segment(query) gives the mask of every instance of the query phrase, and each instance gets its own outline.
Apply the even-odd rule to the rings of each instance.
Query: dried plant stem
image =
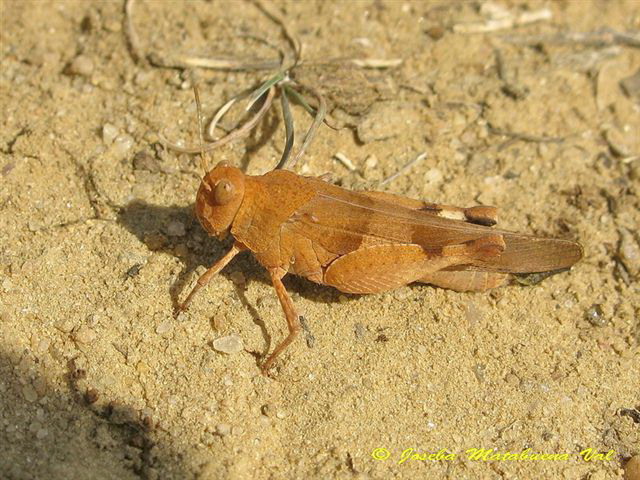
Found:
[[[394,180],[401,175],[407,172],[414,165],[419,162],[423,160],[427,157],[427,153],[423,152],[415,158],[407,163],[399,170],[393,174],[383,180],[379,183],[379,187],[387,184]]]
[[[615,45],[622,45],[630,47],[640,48],[640,32],[636,31],[625,33],[618,32],[610,28],[607,28],[592,32],[564,32],[548,35],[527,35],[521,36],[509,35],[501,37],[508,42],[520,45],[555,44],[559,45],[574,44],[596,47],[603,47]]]
[[[191,146],[183,147],[174,143],[169,142],[165,137],[161,135],[161,141],[170,149],[182,153],[192,154],[202,152],[209,152],[232,141],[247,135],[257,124],[271,106],[275,93],[275,86],[268,90],[266,99],[257,113],[242,126],[234,130],[224,137],[216,141],[205,144],[202,148],[195,146]]]
[[[124,17],[124,26],[125,34],[129,47],[130,52],[135,62],[140,62],[144,60],[144,56],[137,33],[133,24],[133,15],[135,0],[125,0]]]

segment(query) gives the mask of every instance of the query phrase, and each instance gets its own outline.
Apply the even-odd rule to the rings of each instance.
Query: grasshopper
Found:
[[[509,275],[567,270],[583,256],[581,244],[571,241],[533,236],[492,228],[497,222],[497,208],[485,206],[463,208],[434,204],[377,191],[350,191],[326,182],[322,178],[302,176],[286,170],[274,170],[263,175],[250,176],[223,161],[204,175],[197,193],[195,210],[198,220],[208,233],[223,239],[229,234],[235,239],[232,248],[201,276],[177,311],[186,310],[196,294],[241,251],[251,251],[268,272],[287,321],[288,334],[261,366],[266,373],[281,353],[294,341],[302,326],[295,306],[281,279],[289,273],[304,277],[316,283],[333,287],[345,293],[370,294],[385,292],[417,281],[458,291],[481,291],[506,284]]]

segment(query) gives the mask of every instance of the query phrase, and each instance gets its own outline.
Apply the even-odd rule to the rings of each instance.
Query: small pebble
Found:
[[[72,320],[68,319],[62,319],[55,323],[54,326],[59,330],[64,333],[70,333],[73,329],[75,325],[74,324]]]
[[[242,339],[237,335],[233,334],[228,336],[218,338],[213,341],[213,348],[217,351],[228,354],[238,353],[244,349]]]
[[[156,333],[160,335],[163,335],[167,333],[171,330],[171,326],[172,326],[170,321],[162,321],[156,328]]]
[[[636,277],[640,272],[640,247],[634,238],[632,233],[625,229],[621,229],[620,232],[621,238],[618,253],[620,258],[630,275]]]
[[[144,242],[151,251],[159,250],[164,247],[167,243],[167,238],[163,235],[156,233],[152,234],[147,234],[144,238]]]
[[[113,125],[109,123],[104,123],[102,130],[102,139],[105,144],[110,145],[114,140],[118,134],[118,129]]]
[[[632,75],[621,80],[620,84],[623,90],[628,97],[633,98],[640,99],[640,68],[636,73]]]
[[[441,26],[432,26],[426,30],[427,35],[433,40],[438,40],[443,37],[445,33],[445,29]]]
[[[79,343],[88,344],[94,342],[97,337],[95,331],[83,324],[74,335],[74,339]]]
[[[12,287],[12,283],[10,279],[9,278],[5,278],[2,283],[2,288],[5,293],[9,292],[10,291]]]
[[[181,222],[176,220],[172,220],[167,226],[167,234],[170,236],[184,236],[186,233],[185,225]]]
[[[425,182],[428,184],[438,184],[443,181],[443,176],[442,172],[438,169],[436,168],[432,168],[425,173],[424,178]]]
[[[122,156],[126,155],[133,146],[134,142],[133,138],[129,135],[121,134],[114,139],[113,144],[114,152],[118,155]]]
[[[224,423],[220,423],[216,425],[216,433],[221,436],[223,437],[229,435],[231,432],[231,426],[228,424]]]
[[[48,432],[46,429],[42,428],[37,431],[36,436],[37,439],[40,440],[44,439],[48,434]]]
[[[602,327],[606,325],[607,321],[605,317],[602,309],[599,304],[593,304],[585,313],[585,318],[593,325],[598,327]]]
[[[148,152],[144,151],[139,151],[134,155],[133,162],[133,166],[135,170],[144,170],[155,173],[160,171],[160,167],[158,162],[155,157]]]
[[[38,398],[36,390],[34,389],[32,385],[28,384],[22,387],[22,393],[26,401],[31,402],[35,402]]]
[[[49,348],[50,344],[50,340],[48,339],[41,339],[37,344],[36,349],[39,353],[43,353],[47,351]]]
[[[612,152],[616,155],[620,157],[628,157],[632,155],[631,149],[629,147],[627,141],[619,130],[614,128],[609,128],[605,133],[605,138]]]
[[[365,161],[365,168],[367,169],[371,169],[375,168],[378,164],[378,160],[376,156],[372,154],[367,157]]]
[[[189,249],[187,245],[182,243],[180,244],[179,244],[173,249],[174,253],[177,257],[183,258],[187,257],[189,253]]]
[[[88,57],[84,55],[78,55],[72,62],[69,67],[69,72],[73,74],[88,77],[93,73],[94,68],[94,64],[92,60]]]
[[[138,72],[134,78],[134,82],[138,85],[141,86],[145,86],[149,84],[153,77],[153,72],[149,71],[140,71],[142,72]]]
[[[246,284],[246,279],[244,275],[241,271],[235,271],[231,273],[230,278],[233,283],[238,286],[241,286]]]

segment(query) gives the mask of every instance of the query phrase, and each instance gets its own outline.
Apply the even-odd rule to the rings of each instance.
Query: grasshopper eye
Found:
[[[217,205],[224,205],[228,203],[233,199],[235,192],[235,188],[233,184],[227,180],[220,180],[216,185],[213,192],[213,199]]]

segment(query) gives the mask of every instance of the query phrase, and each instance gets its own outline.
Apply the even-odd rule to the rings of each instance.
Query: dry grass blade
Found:
[[[423,152],[417,156],[417,157],[406,164],[399,170],[393,174],[383,180],[379,183],[379,187],[387,184],[394,180],[401,175],[405,173],[414,165],[419,162],[423,160],[427,157],[427,153]]]
[[[201,103],[199,94],[199,90],[195,81],[193,87],[196,104],[197,117],[199,138],[200,156],[201,165],[205,175],[209,169],[208,163],[205,157],[204,152],[203,130],[201,110]]]
[[[275,93],[275,87],[273,87],[267,92],[267,96],[259,111],[253,117],[240,127],[234,130],[224,137],[216,141],[206,144],[202,148],[195,146],[191,146],[183,147],[174,143],[169,142],[163,135],[160,135],[161,142],[168,148],[174,151],[191,154],[202,152],[209,152],[232,141],[247,135],[257,124],[271,106]]]
[[[281,159],[275,168],[277,169],[281,169],[285,168],[291,152],[294,142],[294,131],[293,120],[286,92],[286,88],[281,88],[280,92],[281,94],[281,102],[285,126],[286,136],[285,147]]]
[[[285,78],[286,73],[282,71],[267,80],[254,91],[249,98],[248,103],[246,107],[246,111],[249,111],[255,102],[263,95],[265,91],[277,84]]]
[[[292,88],[288,87],[287,93],[291,96],[311,115],[315,117],[317,113],[316,109],[310,106],[301,94]],[[330,123],[327,119],[325,113],[323,121],[327,126],[333,130],[338,131],[342,129]],[[326,104],[325,107],[326,110]]]
[[[234,59],[218,58],[194,57],[184,56],[176,58],[173,67],[182,68],[191,68],[196,67],[220,70],[236,70],[240,71],[261,70],[272,70],[280,66],[280,60],[257,61],[239,60]]]

